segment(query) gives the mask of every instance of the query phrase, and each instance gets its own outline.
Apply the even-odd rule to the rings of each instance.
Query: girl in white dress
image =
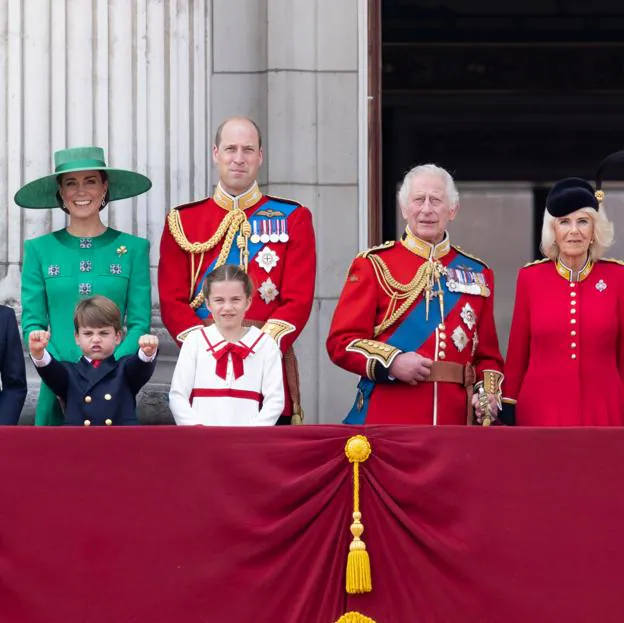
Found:
[[[226,264],[212,271],[204,280],[203,291],[207,307],[215,324],[189,332],[183,343],[173,376],[169,396],[171,410],[177,425],[246,426],[269,426],[275,424],[284,409],[284,387],[280,349],[271,337],[254,326],[243,327],[244,315],[251,305],[253,284],[249,276],[238,266]]]

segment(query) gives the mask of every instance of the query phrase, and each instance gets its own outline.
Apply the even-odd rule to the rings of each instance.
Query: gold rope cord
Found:
[[[196,285],[200,275],[200,270],[204,254],[214,248],[223,238],[223,243],[216,262],[215,268],[225,264],[236,236],[237,238],[237,246],[240,252],[239,264],[246,272],[248,268],[248,240],[251,233],[251,227],[244,212],[238,209],[228,212],[221,222],[214,235],[207,241],[203,243],[196,242],[192,244],[188,239],[183,228],[178,210],[172,209],[167,218],[170,231],[176,243],[186,252],[191,254],[191,269],[192,273],[191,294],[195,291]],[[194,311],[204,303],[204,294],[200,292],[189,304]],[[195,265],[195,257],[197,253],[201,255],[197,267]]]
[[[384,261],[377,256],[371,254],[370,258],[378,281],[384,292],[390,297],[391,302],[381,323],[374,328],[374,337],[377,337],[401,318],[422,292],[432,278],[435,268],[435,264],[431,262],[426,262],[421,265],[413,279],[407,284],[399,282],[393,277]],[[404,300],[397,310],[396,305],[398,300]]]
[[[233,210],[227,213],[221,222],[214,235],[208,241],[201,243],[197,242],[191,243],[184,232],[180,217],[180,212],[176,209],[172,209],[169,213],[167,219],[169,228],[172,235],[177,244],[187,253],[199,254],[204,253],[214,248],[221,240],[229,228],[236,222],[236,229],[238,229],[241,223],[246,220],[246,215],[240,210]]]

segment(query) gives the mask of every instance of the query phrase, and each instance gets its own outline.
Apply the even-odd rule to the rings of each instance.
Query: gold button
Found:
[[[570,287],[573,288],[575,287],[575,283],[570,283]]]
[[[91,421],[87,419],[85,420],[84,421],[84,426],[89,426],[91,425]]]
[[[439,336],[441,340],[445,340],[446,338],[446,334],[444,332],[441,332],[440,334],[439,332]]]
[[[571,307],[570,312],[571,314],[575,314],[576,313],[576,309],[572,308]]]
[[[443,350],[445,349],[447,345],[446,342],[442,341],[439,344],[440,349]]]
[[[571,348],[576,348],[576,346],[577,346],[575,342],[572,342],[571,344]]]
[[[576,324],[576,319],[574,318],[572,318],[570,322],[572,323],[570,324]]]
[[[572,354],[571,357],[571,359],[576,359],[576,354]]]
[[[112,397],[109,393],[105,394],[104,398],[106,401],[110,401],[112,398]]]
[[[443,351],[439,353],[439,359],[445,359],[446,355],[444,351]]]
[[[570,335],[574,337],[577,334],[575,330],[572,330],[570,334]]]
[[[576,297],[576,291],[575,293],[574,291],[570,293],[571,297],[574,297],[572,298]]]
[[[574,300],[572,300],[571,303],[572,306],[576,306],[576,301]]]
[[[91,396],[88,395],[84,397],[84,402],[88,404],[92,402],[92,400]]]
[[[444,330],[445,329],[445,325],[444,323],[440,323],[438,326],[439,331],[440,330]]]
[[[107,426],[111,426],[112,425],[112,421],[111,419],[107,419],[106,418],[105,423]]]

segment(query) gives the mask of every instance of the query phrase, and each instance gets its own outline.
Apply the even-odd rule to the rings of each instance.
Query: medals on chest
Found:
[[[450,292],[454,292],[478,295],[486,297],[489,297],[491,293],[484,276],[483,272],[475,272],[464,266],[459,266],[455,268],[449,267],[445,269],[447,286]]]
[[[250,239],[252,243],[256,244],[260,242],[264,244],[269,243],[284,243],[288,242],[289,238],[287,222],[287,218],[283,217],[278,218],[277,215],[283,215],[283,213],[270,210],[264,210],[258,214],[266,213],[267,218],[261,218],[253,219],[252,224],[252,233]]]

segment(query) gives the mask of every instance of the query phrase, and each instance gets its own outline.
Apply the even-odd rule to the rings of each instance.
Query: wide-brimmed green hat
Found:
[[[103,148],[90,146],[65,149],[54,153],[55,173],[37,179],[28,183],[18,190],[14,197],[15,203],[24,208],[52,208],[59,207],[57,195],[58,186],[57,175],[81,171],[98,170],[105,171],[107,175],[109,201],[129,198],[142,194],[151,188],[152,184],[149,178],[141,174],[127,170],[111,168],[106,165]]]

